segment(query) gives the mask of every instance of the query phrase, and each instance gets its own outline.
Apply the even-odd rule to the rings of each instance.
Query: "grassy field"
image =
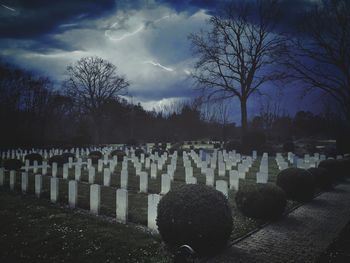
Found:
[[[27,196],[1,189],[0,194],[0,262],[93,262],[172,262],[171,257],[163,247],[158,236],[153,236],[146,232],[129,225],[116,224],[81,211],[53,205],[46,199],[37,199],[33,196]]]
[[[147,225],[147,194],[138,192],[139,186],[139,180],[135,173],[135,169],[130,161],[129,163],[128,170],[129,171],[128,182],[129,210],[129,221],[136,224]],[[116,205],[116,191],[120,186],[120,180],[121,162],[119,162],[111,177],[111,187],[101,186],[101,209],[100,214],[111,217],[115,217]],[[233,209],[234,229],[232,233],[232,239],[236,239],[264,223],[244,216],[236,209],[235,200],[235,191],[229,190],[229,201]],[[82,170],[81,180],[78,184],[78,207],[82,209],[89,210],[89,196],[90,186],[88,183],[88,170]],[[62,169],[58,170],[59,183],[59,203],[64,204],[68,204],[68,180],[62,178]],[[178,157],[177,167],[172,184],[172,188],[185,183],[185,170],[183,166],[182,157]],[[161,174],[166,173],[166,165],[170,162],[169,158],[162,171],[158,171],[157,179],[149,179],[148,193],[159,193],[161,185]],[[251,184],[256,182],[256,173],[259,169],[260,159],[259,157],[253,164],[246,176],[246,180],[240,180],[240,186],[247,184]],[[269,181],[274,182],[279,171],[276,163],[274,159],[270,157],[269,162]],[[49,199],[50,191],[50,169],[49,174],[43,177],[43,191],[41,197],[45,199]],[[193,174],[196,177],[199,184],[205,184],[205,175],[200,174],[200,169],[196,167],[192,160],[192,167],[194,167]],[[29,188],[28,195],[34,195],[34,174],[29,172]],[[95,183],[103,185],[103,173],[98,173],[96,168],[96,174]],[[16,184],[15,189],[20,192],[21,186],[21,177],[19,172],[16,177]],[[223,177],[219,177],[216,169],[215,174],[215,179],[228,180],[228,173]],[[69,179],[74,179],[74,167],[69,172]],[[5,185],[9,186],[9,176],[7,172],[5,179]],[[288,208],[294,206],[295,202],[288,202]],[[150,174],[150,170],[146,171]]]
[[[8,258],[20,256],[22,252],[30,258],[36,254],[30,255],[31,251],[44,242],[47,242],[47,249],[43,249],[42,258],[53,257],[58,262],[66,261],[60,258],[67,254],[62,250],[58,252],[51,250],[51,242],[53,247],[68,247],[64,244],[64,240],[70,243],[67,253],[69,259],[77,257],[81,260],[98,260],[89,257],[90,252],[97,256],[101,253],[94,250],[95,245],[104,253],[102,262],[112,262],[118,258],[123,258],[123,262],[166,262],[170,259],[169,255],[165,256],[159,236],[150,236],[127,225],[118,224],[114,222],[106,224],[89,215],[89,193],[88,174],[87,170],[83,170],[81,180],[78,185],[78,208],[86,212],[82,215],[70,210],[59,208],[68,204],[68,180],[62,178],[62,169],[58,170],[58,175],[60,179],[58,204],[54,205],[49,203],[50,179],[50,174],[43,177],[43,192],[40,200],[34,197],[34,174],[29,172],[29,192],[25,195],[19,194],[21,179],[20,172],[16,177],[16,195],[8,192],[9,176],[6,172],[5,181],[6,192],[1,197],[9,200],[1,201],[1,216],[6,222],[2,226],[1,235],[8,235],[4,245],[11,253]],[[139,180],[135,173],[133,165],[129,162],[128,194],[129,198],[129,223],[146,226],[147,222],[147,194],[139,193]],[[107,217],[109,221],[113,221],[115,217],[116,203],[116,190],[120,185],[120,177],[121,163],[119,163],[112,175],[110,187],[101,186],[101,209],[100,213],[102,217]],[[231,237],[234,240],[254,230],[266,222],[247,218],[238,211],[234,200],[236,192],[229,190],[229,201],[232,207],[234,226]],[[172,187],[185,183],[185,171],[181,157],[179,157]],[[19,225],[28,225],[28,221],[32,227],[23,239],[18,235],[9,234],[7,228],[3,226],[11,223],[16,230]],[[260,159],[257,159],[247,174],[245,180],[240,180],[240,185],[256,183],[256,173],[259,169]],[[160,193],[160,175],[166,172],[165,164],[163,171],[158,171],[157,179],[149,179],[149,193]],[[279,171],[274,158],[269,158],[269,181],[274,182]],[[193,174],[199,184],[205,184],[205,175],[200,174],[200,169],[194,168]],[[96,183],[103,185],[103,173],[98,173],[96,168]],[[228,171],[225,177],[219,177],[215,170],[216,180],[228,180]],[[288,201],[287,209],[294,207],[298,203]],[[69,170],[69,179],[74,179],[74,168]],[[21,245],[23,241],[33,249],[28,249]],[[32,234],[35,241],[38,235],[39,241],[33,242],[29,240]],[[128,261],[131,253],[136,261]],[[78,251],[85,251],[85,255],[77,255]],[[13,202],[12,213],[8,203]],[[144,252],[133,255],[137,249]],[[79,234],[81,229],[85,235]],[[122,245],[112,245],[113,242]],[[40,233],[46,228],[45,233]],[[193,161],[191,167],[195,167]],[[2,255],[4,259],[7,255]]]

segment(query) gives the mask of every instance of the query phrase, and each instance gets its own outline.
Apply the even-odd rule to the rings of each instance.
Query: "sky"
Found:
[[[191,51],[191,46],[188,35],[209,27],[206,22],[226,0],[117,0],[62,0],[58,1],[50,0],[0,0],[0,57],[4,60],[28,69],[48,76],[58,84],[65,79],[65,70],[68,65],[86,56],[98,56],[111,62],[116,65],[120,74],[125,75],[130,82],[129,95],[134,103],[140,102],[147,110],[154,108],[159,109],[164,105],[192,97],[196,95],[190,76],[191,71],[196,60]],[[283,0],[281,11],[284,15],[283,26],[292,30],[305,9],[316,0]],[[311,104],[299,100],[296,87],[284,90],[288,98],[285,102],[289,108],[293,96],[293,111],[307,108]],[[239,111],[238,100],[233,100],[231,104],[231,121],[239,122]],[[252,98],[248,105],[250,116],[257,115],[259,107],[259,99]],[[271,87],[265,87],[266,91],[273,97],[275,93]]]

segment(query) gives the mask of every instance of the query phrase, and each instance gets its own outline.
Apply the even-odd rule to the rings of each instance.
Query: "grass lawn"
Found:
[[[50,174],[43,177],[43,192],[40,200],[34,196],[34,174],[29,172],[29,192],[25,195],[20,194],[21,185],[21,175],[17,172],[15,194],[8,191],[9,175],[6,171],[5,182],[5,187],[1,189],[1,200],[0,204],[1,232],[1,255],[0,262],[6,262],[2,259],[8,258],[12,263],[15,259],[28,258],[37,262],[41,261],[60,262],[77,259],[92,262],[171,262],[169,254],[166,255],[159,236],[152,236],[129,225],[124,225],[102,221],[89,214],[89,197],[88,170],[82,170],[81,180],[78,184],[78,207],[83,210],[75,210],[59,208],[68,204],[68,180],[62,178],[62,168],[57,172],[60,179],[58,205],[53,205],[49,203],[50,183]],[[139,180],[135,173],[133,165],[129,162],[128,170],[129,222],[143,226],[147,226],[147,194],[139,193]],[[120,179],[121,163],[119,162],[111,177],[111,187],[101,186],[101,215],[108,217],[110,221],[114,220],[116,207],[116,191],[120,186]],[[249,218],[241,214],[236,207],[235,200],[235,191],[229,190],[229,201],[233,210],[234,226],[230,240],[235,240],[254,230],[266,222]],[[178,157],[178,161],[172,188],[185,183],[185,171],[183,164],[182,157]],[[259,169],[260,159],[258,157],[247,174],[245,180],[240,180],[240,185],[256,183],[256,173]],[[169,158],[162,171],[158,171],[157,179],[149,179],[149,193],[160,193],[161,174],[166,173],[166,165],[170,162]],[[269,181],[274,182],[279,171],[275,159],[269,157]],[[199,184],[205,184],[205,177],[192,161],[193,173]],[[103,185],[103,173],[98,173],[96,168],[96,183]],[[228,180],[228,173],[223,177],[219,177],[215,170],[215,180]],[[295,207],[298,203],[288,201],[287,209]],[[69,179],[74,179],[74,168],[69,170]]]
[[[153,236],[146,232],[129,225],[116,224],[83,212],[50,204],[49,200],[37,199],[33,196],[28,196],[17,193],[13,193],[1,188],[0,195],[0,262],[120,262],[172,262],[171,257],[163,248],[159,236]]]

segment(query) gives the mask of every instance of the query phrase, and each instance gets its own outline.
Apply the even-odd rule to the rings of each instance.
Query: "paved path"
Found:
[[[350,220],[350,183],[337,185],[333,191],[324,193],[317,197],[309,203],[298,208],[292,212],[282,220],[268,225],[262,229],[234,245],[215,258],[209,260],[201,261],[210,263],[219,262],[257,262],[261,263],[268,262],[314,262],[315,258],[330,245],[342,229]]]

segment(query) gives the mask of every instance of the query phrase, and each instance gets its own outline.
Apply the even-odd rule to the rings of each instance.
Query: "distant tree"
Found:
[[[117,67],[108,61],[98,57],[83,57],[74,64],[68,66],[66,72],[68,76],[64,83],[66,93],[73,98],[78,108],[84,113],[89,114],[92,118],[95,124],[97,134],[96,137],[98,143],[100,139],[100,131],[101,127],[100,122],[102,118],[102,108],[109,100],[118,98],[118,96],[124,93],[124,95],[129,84],[125,77],[117,74]]]
[[[301,29],[300,38],[293,43],[295,52],[291,53],[287,63],[291,69],[292,77],[304,84],[305,91],[321,90],[335,100],[340,108],[343,116],[347,119],[349,126],[350,122],[350,1],[346,0],[325,0],[315,3],[315,8],[308,13]]]
[[[275,32],[276,19],[278,11],[278,1],[272,0],[258,1],[246,1],[239,3],[233,1],[221,14],[212,16],[209,20],[210,30],[190,35],[190,39],[193,47],[194,55],[198,56],[198,60],[195,66],[195,70],[192,75],[196,83],[203,92],[207,94],[208,98],[223,99],[236,97],[240,100],[241,116],[241,125],[244,131],[247,127],[247,102],[252,94],[258,92],[263,85],[269,82],[279,80],[285,77],[284,73],[278,69],[282,54],[286,52],[285,37]]]

